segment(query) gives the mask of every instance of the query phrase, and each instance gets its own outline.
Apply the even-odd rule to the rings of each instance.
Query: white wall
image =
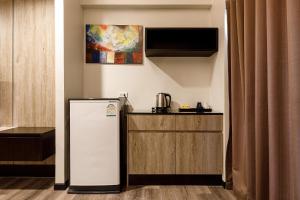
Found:
[[[80,8],[79,0],[60,0],[55,0],[56,4],[56,116],[56,176],[55,183],[64,183],[68,178],[68,144],[67,115],[68,111],[66,101],[70,97],[117,97],[120,92],[128,91],[129,95],[129,100],[134,109],[149,109],[155,105],[155,95],[159,92],[170,92],[177,108],[181,103],[188,103],[194,107],[197,101],[207,101],[217,111],[223,112],[227,111],[226,100],[226,75],[227,67],[225,63],[224,22],[225,0],[214,0],[211,9],[165,9],[145,8],[133,9],[126,6],[120,7],[93,8]],[[147,27],[219,27],[219,52],[213,56],[208,58],[144,58],[144,63],[140,65],[111,65],[83,64],[84,48],[84,24],[138,24]],[[227,141],[228,127],[227,113],[224,117],[224,147]],[[127,4],[125,0],[121,4]],[[177,2],[172,0],[166,2]],[[106,0],[108,3],[112,0]]]
[[[65,117],[64,94],[64,37],[64,2],[60,0],[55,0],[55,86],[56,84],[55,91],[56,95],[55,96],[56,99],[55,104],[55,113],[56,139],[55,143],[56,143],[55,169],[55,183],[64,183],[65,181],[64,173],[65,166],[64,162],[65,150],[64,138],[65,128]]]
[[[227,52],[227,44],[225,38],[225,0],[214,0],[211,10],[212,20],[212,24],[215,24],[219,29],[219,41],[221,41],[219,44],[219,52],[216,58],[214,65],[214,69],[212,77],[211,91],[210,96],[210,102],[214,109],[220,110],[224,113],[223,118],[223,147],[223,166],[225,166],[226,161],[226,149],[228,141],[229,127],[229,121],[228,98],[228,86],[227,82],[228,80]],[[223,179],[225,180],[226,173],[225,167],[223,169]]]
[[[226,49],[224,29],[225,15],[225,0],[214,0],[210,9],[157,9],[144,7],[141,9],[131,9],[127,7],[121,7],[117,9],[109,8],[84,8],[84,24],[137,24],[146,27],[219,27],[219,52],[208,58],[146,58],[144,54],[144,64],[140,65],[111,65],[89,64],[84,64],[84,97],[117,97],[119,92],[126,91],[129,93],[129,100],[134,110],[142,110],[149,109],[155,105],[155,94],[159,92],[167,92],[171,94],[174,102],[174,109],[183,103],[187,103],[194,107],[197,101],[208,102],[214,110],[224,112],[224,141],[223,160],[225,165],[226,146],[228,139],[229,115],[228,117],[227,68]],[[225,166],[224,168],[224,177],[225,179]]]
[[[56,44],[55,50],[56,60],[55,64],[56,72],[56,149],[55,172],[55,184],[63,184],[69,177],[69,162],[68,125],[68,112],[69,114],[68,105],[68,98],[79,98],[83,97],[83,51],[83,46],[82,42],[83,34],[82,22],[83,16],[79,0],[55,0],[55,46]]]
[[[219,111],[224,111],[223,101],[217,102],[211,100],[211,95],[214,99],[216,96],[212,89],[213,88],[218,90],[218,99],[223,99],[222,93],[224,92],[222,86],[216,89],[216,85],[223,81],[222,66],[220,62],[224,61],[224,54],[223,50],[224,42],[224,37],[220,37],[220,49],[218,53],[212,57],[206,58],[148,58],[144,57],[144,64],[140,65],[111,65],[89,64],[84,64],[84,97],[117,97],[121,91],[127,91],[129,94],[129,99],[134,109],[151,109],[155,104],[155,95],[159,92],[167,92],[171,94],[173,99],[175,108],[184,103],[188,103],[194,107],[199,100],[213,104],[215,109]],[[216,14],[224,17],[216,12],[213,16],[211,9],[132,9],[128,8],[116,9],[104,8],[106,9],[94,9],[86,8],[84,11],[84,24],[137,24],[146,27],[217,27],[223,28],[223,24],[213,23]]]

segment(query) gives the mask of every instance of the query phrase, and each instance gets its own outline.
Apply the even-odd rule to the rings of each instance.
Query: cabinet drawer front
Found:
[[[176,133],[176,174],[222,174],[223,168],[223,154],[222,135],[221,133],[189,132],[183,133]]]
[[[175,133],[163,132],[139,132],[135,131],[133,132],[129,132],[129,145],[128,149],[129,165],[129,174],[175,174],[175,141],[176,137]]]
[[[179,131],[222,131],[223,127],[223,116],[221,115],[177,115],[176,118],[176,130]]]
[[[129,115],[128,118],[128,130],[150,130],[148,131],[155,130],[165,130],[163,131],[175,130],[175,116],[173,115]]]

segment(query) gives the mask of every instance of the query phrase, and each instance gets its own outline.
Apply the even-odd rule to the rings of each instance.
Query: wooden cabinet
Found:
[[[176,136],[174,133],[166,132],[130,132],[129,137],[129,173],[132,174],[175,174],[175,142]]]
[[[213,132],[184,132],[180,133],[176,133],[176,174],[222,174],[223,169],[222,168],[223,156],[222,151],[222,134]]]
[[[223,136],[222,132],[223,126],[223,118],[222,114],[211,115],[185,114],[166,114],[162,115],[156,114],[128,114],[128,145],[127,149],[128,157],[128,174],[142,174],[146,175],[151,174],[170,174],[192,175],[196,174],[200,175],[211,174],[222,174],[223,168]]]
[[[223,119],[222,115],[177,115],[176,118],[176,130],[179,131],[217,131],[221,132],[223,128]]]
[[[154,115],[150,114],[148,115],[129,115],[128,118],[128,130],[138,130],[157,131],[166,131],[175,130],[175,116],[173,115]]]

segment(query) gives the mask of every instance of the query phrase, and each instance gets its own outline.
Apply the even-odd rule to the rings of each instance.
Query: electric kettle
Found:
[[[171,95],[166,93],[158,93],[156,96],[156,111],[159,112],[167,112],[169,107],[171,107]]]

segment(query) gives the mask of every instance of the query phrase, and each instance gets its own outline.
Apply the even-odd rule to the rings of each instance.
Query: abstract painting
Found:
[[[86,24],[86,63],[114,64],[143,64],[143,27],[138,25],[102,25]]]

